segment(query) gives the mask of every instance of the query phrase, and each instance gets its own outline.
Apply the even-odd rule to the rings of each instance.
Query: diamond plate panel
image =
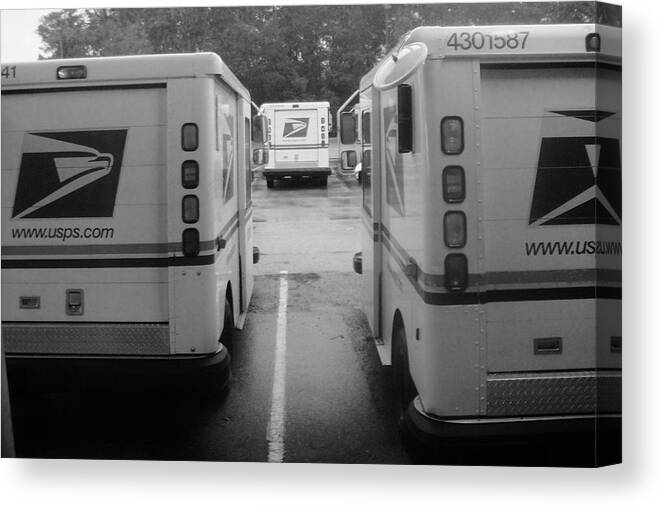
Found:
[[[3,348],[7,354],[40,354],[123,355],[161,355],[170,353],[169,328],[167,324],[46,324],[2,323]]]
[[[593,372],[586,373],[538,374],[491,374],[487,380],[487,416],[519,416],[572,414],[621,413],[621,373],[603,374]]]

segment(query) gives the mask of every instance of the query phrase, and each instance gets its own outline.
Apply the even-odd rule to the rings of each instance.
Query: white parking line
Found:
[[[284,458],[285,406],[286,391],[285,386],[286,364],[286,338],[287,316],[287,304],[288,288],[287,271],[280,271],[280,286],[276,336],[274,367],[272,395],[270,418],[267,431],[268,451],[268,462],[283,462]]]

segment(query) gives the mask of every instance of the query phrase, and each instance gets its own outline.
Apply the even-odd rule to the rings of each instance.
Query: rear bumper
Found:
[[[263,173],[265,177],[288,177],[311,176],[327,176],[331,174],[331,169],[328,167],[317,167],[315,168],[275,168],[263,169]]]
[[[228,386],[231,374],[230,357],[226,348],[222,347],[219,351],[213,354],[198,356],[194,355],[149,357],[144,356],[106,357],[78,356],[44,356],[6,355],[6,364],[9,384],[27,388],[47,389],[96,387],[140,389],[202,384],[209,383],[215,389],[224,389]]]
[[[496,443],[501,444],[525,441],[544,440],[550,437],[582,434],[589,435],[597,441],[610,442],[614,439],[621,439],[621,414],[587,415],[576,415],[560,417],[541,417],[465,419],[440,419],[423,412],[419,398],[415,398],[409,406],[405,416],[405,429],[415,440],[431,448],[438,447]]]

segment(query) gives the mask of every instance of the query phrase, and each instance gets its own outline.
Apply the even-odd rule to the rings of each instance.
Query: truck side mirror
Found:
[[[343,144],[351,144],[355,143],[356,137],[356,118],[352,112],[342,112],[340,116],[340,142]]]
[[[259,262],[260,258],[260,251],[258,247],[254,246],[253,247],[253,264],[257,264]]]
[[[261,145],[265,144],[267,141],[267,120],[265,116],[261,114],[258,114],[252,117],[251,140],[254,142]]]
[[[412,89],[411,85],[406,84],[398,85],[397,93],[398,107],[397,115],[398,133],[398,153],[409,153],[413,151],[413,129],[412,106]]]
[[[358,252],[354,255],[353,260],[353,265],[354,271],[358,274],[362,274],[362,252]]]
[[[349,151],[342,151],[341,155],[342,170],[355,168],[357,164],[357,156],[355,151],[351,150]]]
[[[264,148],[258,148],[253,151],[253,157],[252,155],[253,164],[257,166],[265,165],[268,163],[269,155],[268,150]]]

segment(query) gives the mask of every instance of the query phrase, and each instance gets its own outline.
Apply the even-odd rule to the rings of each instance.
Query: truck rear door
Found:
[[[96,86],[92,88],[43,89],[34,91],[3,90],[2,105],[2,298],[2,321],[37,322],[85,322],[168,323],[168,267],[166,148],[166,84],[135,86]],[[79,293],[80,309],[72,309],[67,291]],[[32,308],[21,305],[22,297],[40,301]],[[164,339],[158,350],[168,352],[169,343]]]
[[[613,342],[620,338],[621,173],[619,133],[621,129],[620,78],[618,69],[597,69],[595,65],[501,66],[492,64],[481,68],[481,123],[484,215],[483,228],[485,258],[483,280],[485,287],[488,373],[557,371],[620,367],[620,355],[612,350]]]
[[[279,110],[275,109],[274,113],[275,123],[275,162],[280,163],[286,163],[292,165],[303,165],[307,167],[316,167],[319,162],[319,151],[321,147],[319,137],[319,111],[315,109],[297,109]]]

